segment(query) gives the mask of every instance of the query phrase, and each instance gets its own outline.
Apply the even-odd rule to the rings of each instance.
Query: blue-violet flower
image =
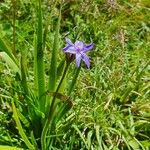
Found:
[[[81,59],[84,61],[88,68],[90,67],[90,62],[88,56],[87,57],[86,52],[91,51],[89,50],[93,49],[93,45],[94,47],[93,43],[89,44],[85,44],[85,43],[81,41],[77,41],[73,44],[71,40],[68,38],[66,38],[67,46],[63,48],[64,52],[67,53],[74,54],[76,59],[76,66],[79,67],[80,65]]]

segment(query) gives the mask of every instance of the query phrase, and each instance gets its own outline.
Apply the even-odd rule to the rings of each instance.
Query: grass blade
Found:
[[[24,141],[27,147],[32,150],[34,149],[34,147],[30,142],[27,137],[24,131],[23,130],[23,129],[18,116],[16,107],[15,106],[14,102],[12,102],[12,106],[14,118],[18,129],[20,135]]]
[[[96,128],[96,136],[98,143],[98,145],[99,149],[103,149],[102,146],[101,142],[100,131],[99,130],[100,126],[96,125],[95,130]]]
[[[92,130],[88,132],[87,139],[88,148],[90,149],[91,147],[92,139],[93,131]]]
[[[23,148],[19,148],[15,147],[7,146],[0,145],[0,150],[23,150]]]
[[[87,149],[88,149],[88,147],[85,139],[78,127],[75,125],[73,125],[73,127],[77,132],[80,136],[84,143]]]
[[[35,139],[33,131],[31,131],[31,139],[33,146],[34,144],[35,149],[38,149],[38,146],[36,142],[36,139]]]

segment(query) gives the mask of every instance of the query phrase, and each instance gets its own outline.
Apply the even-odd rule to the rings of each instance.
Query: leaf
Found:
[[[65,59],[63,59],[59,64],[57,68],[57,78],[59,78],[62,74],[64,69],[65,63]]]
[[[55,118],[55,122],[57,125],[57,121],[58,123],[64,115],[72,108],[72,103],[66,103],[62,104],[59,108],[59,111],[56,113]]]
[[[17,110],[15,106],[14,102],[12,102],[12,106],[14,118],[18,129],[20,135],[24,141],[26,145],[29,149],[34,150],[35,149],[33,145],[31,144],[26,135],[23,129],[18,116]]]
[[[132,87],[128,86],[120,99],[120,102],[124,102],[124,103],[128,101],[128,97],[133,89]]]
[[[87,137],[88,147],[90,150],[91,146],[92,140],[93,131],[91,131],[93,130],[89,131]]]
[[[43,33],[42,29],[43,31],[42,19],[42,15],[41,0],[38,0],[38,7],[37,16],[38,20],[37,37],[37,46],[35,50],[34,54],[36,54],[36,61],[37,59],[36,66],[37,64],[36,68],[37,74],[34,74],[38,76],[34,78],[37,78],[38,90],[38,95],[40,98],[39,97],[40,110],[43,112],[45,112],[45,104],[46,100],[45,96],[40,97],[42,96],[45,91],[45,81],[44,64],[44,59],[43,42]]]
[[[76,125],[72,125],[73,127],[77,132],[80,136],[84,143],[87,149],[88,149],[88,147],[85,139],[78,127]]]
[[[80,67],[76,69],[71,83],[68,89],[68,95],[70,95],[73,90],[74,87],[76,83],[79,73],[81,69],[81,65]]]
[[[27,127],[29,127],[30,123],[29,122],[22,114],[22,113],[19,112],[21,111],[17,111],[17,114],[23,124]]]
[[[99,148],[100,149],[102,149],[101,141],[100,138],[101,138],[99,134],[101,132],[99,130],[100,126],[96,125],[95,129],[96,127],[96,137],[98,142]]]
[[[9,48],[6,44],[4,40],[0,38],[0,52],[5,52],[12,60],[17,66],[19,66],[17,61]]]
[[[58,57],[59,41],[59,33],[60,27],[61,13],[61,9],[60,12],[56,27],[55,36],[54,41],[52,54],[50,67],[49,72],[49,79],[48,86],[48,90],[54,91],[56,86],[57,72],[57,60],[58,62],[57,58],[58,60],[57,56]]]
[[[37,62],[37,38],[35,33],[34,35],[34,39],[33,43],[34,47],[34,54],[33,52],[34,58],[34,67],[33,65],[34,69],[34,83],[35,89],[38,89],[38,83],[37,70],[37,65],[38,67]],[[37,95],[37,90],[35,90],[35,95]]]
[[[5,52],[0,52],[0,57],[9,65],[7,66],[11,66],[10,67],[14,72],[18,72],[20,75],[20,69],[19,68],[12,58]]]
[[[7,146],[0,145],[0,150],[25,150],[23,148],[19,148],[15,147]]]
[[[33,131],[31,131],[31,139],[33,146],[34,144],[35,149],[38,149],[38,146],[36,142],[36,139],[35,139]]]
[[[133,139],[129,141],[128,140],[129,145],[135,150],[140,150],[139,144]]]
[[[21,54],[21,84],[24,90],[24,93],[27,95],[29,95],[28,86],[27,82],[26,69],[24,68],[27,68],[26,55],[26,51],[25,50],[23,51],[22,49]]]

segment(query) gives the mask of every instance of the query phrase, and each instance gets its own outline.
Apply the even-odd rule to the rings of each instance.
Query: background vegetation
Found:
[[[65,0],[62,5],[61,15],[59,52],[58,57],[59,63],[64,56],[62,49],[65,44],[64,39],[65,35],[74,41],[77,39],[87,42],[93,41],[95,49],[88,53],[91,61],[91,68],[88,70],[84,64],[81,65],[81,70],[74,91],[69,95],[73,101],[73,107],[65,117],[57,124],[55,132],[48,137],[54,138],[50,149],[75,150],[79,149],[104,150],[118,150],[122,149],[145,150],[150,150],[150,59],[150,4],[149,0],[92,0]],[[36,14],[37,8],[35,0],[31,1],[27,0],[9,0],[5,1],[0,1],[0,35],[15,56],[20,61],[22,55],[26,61],[25,66],[25,70],[27,70],[27,82],[34,90],[33,59],[35,44],[35,35],[37,23]],[[19,134],[12,114],[12,99],[15,99],[17,107],[27,119],[22,119],[22,125],[26,134],[30,135],[28,130],[30,117],[27,112],[22,110],[22,106],[27,104],[22,93],[22,88],[18,82],[21,82],[14,66],[10,60],[6,57],[2,51],[2,46],[0,46],[0,113],[0,145],[4,145],[18,147],[25,149],[27,148]],[[54,38],[56,22],[59,12],[61,1],[46,1],[42,1],[43,21],[44,27],[47,27],[46,47],[44,53],[45,70],[46,84],[48,81],[49,67]],[[72,64],[67,77],[66,81],[70,83],[74,74],[75,64]],[[68,85],[63,93],[67,93]]]

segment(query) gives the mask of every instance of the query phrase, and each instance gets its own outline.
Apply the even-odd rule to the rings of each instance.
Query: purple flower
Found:
[[[90,67],[90,62],[88,56],[87,57],[86,52],[90,51],[93,47],[93,43],[89,44],[85,44],[85,43],[81,41],[77,41],[73,44],[69,38],[66,38],[67,46],[63,48],[64,52],[67,53],[74,54],[76,58],[76,66],[79,67],[80,65],[81,59],[84,61],[88,68]]]

